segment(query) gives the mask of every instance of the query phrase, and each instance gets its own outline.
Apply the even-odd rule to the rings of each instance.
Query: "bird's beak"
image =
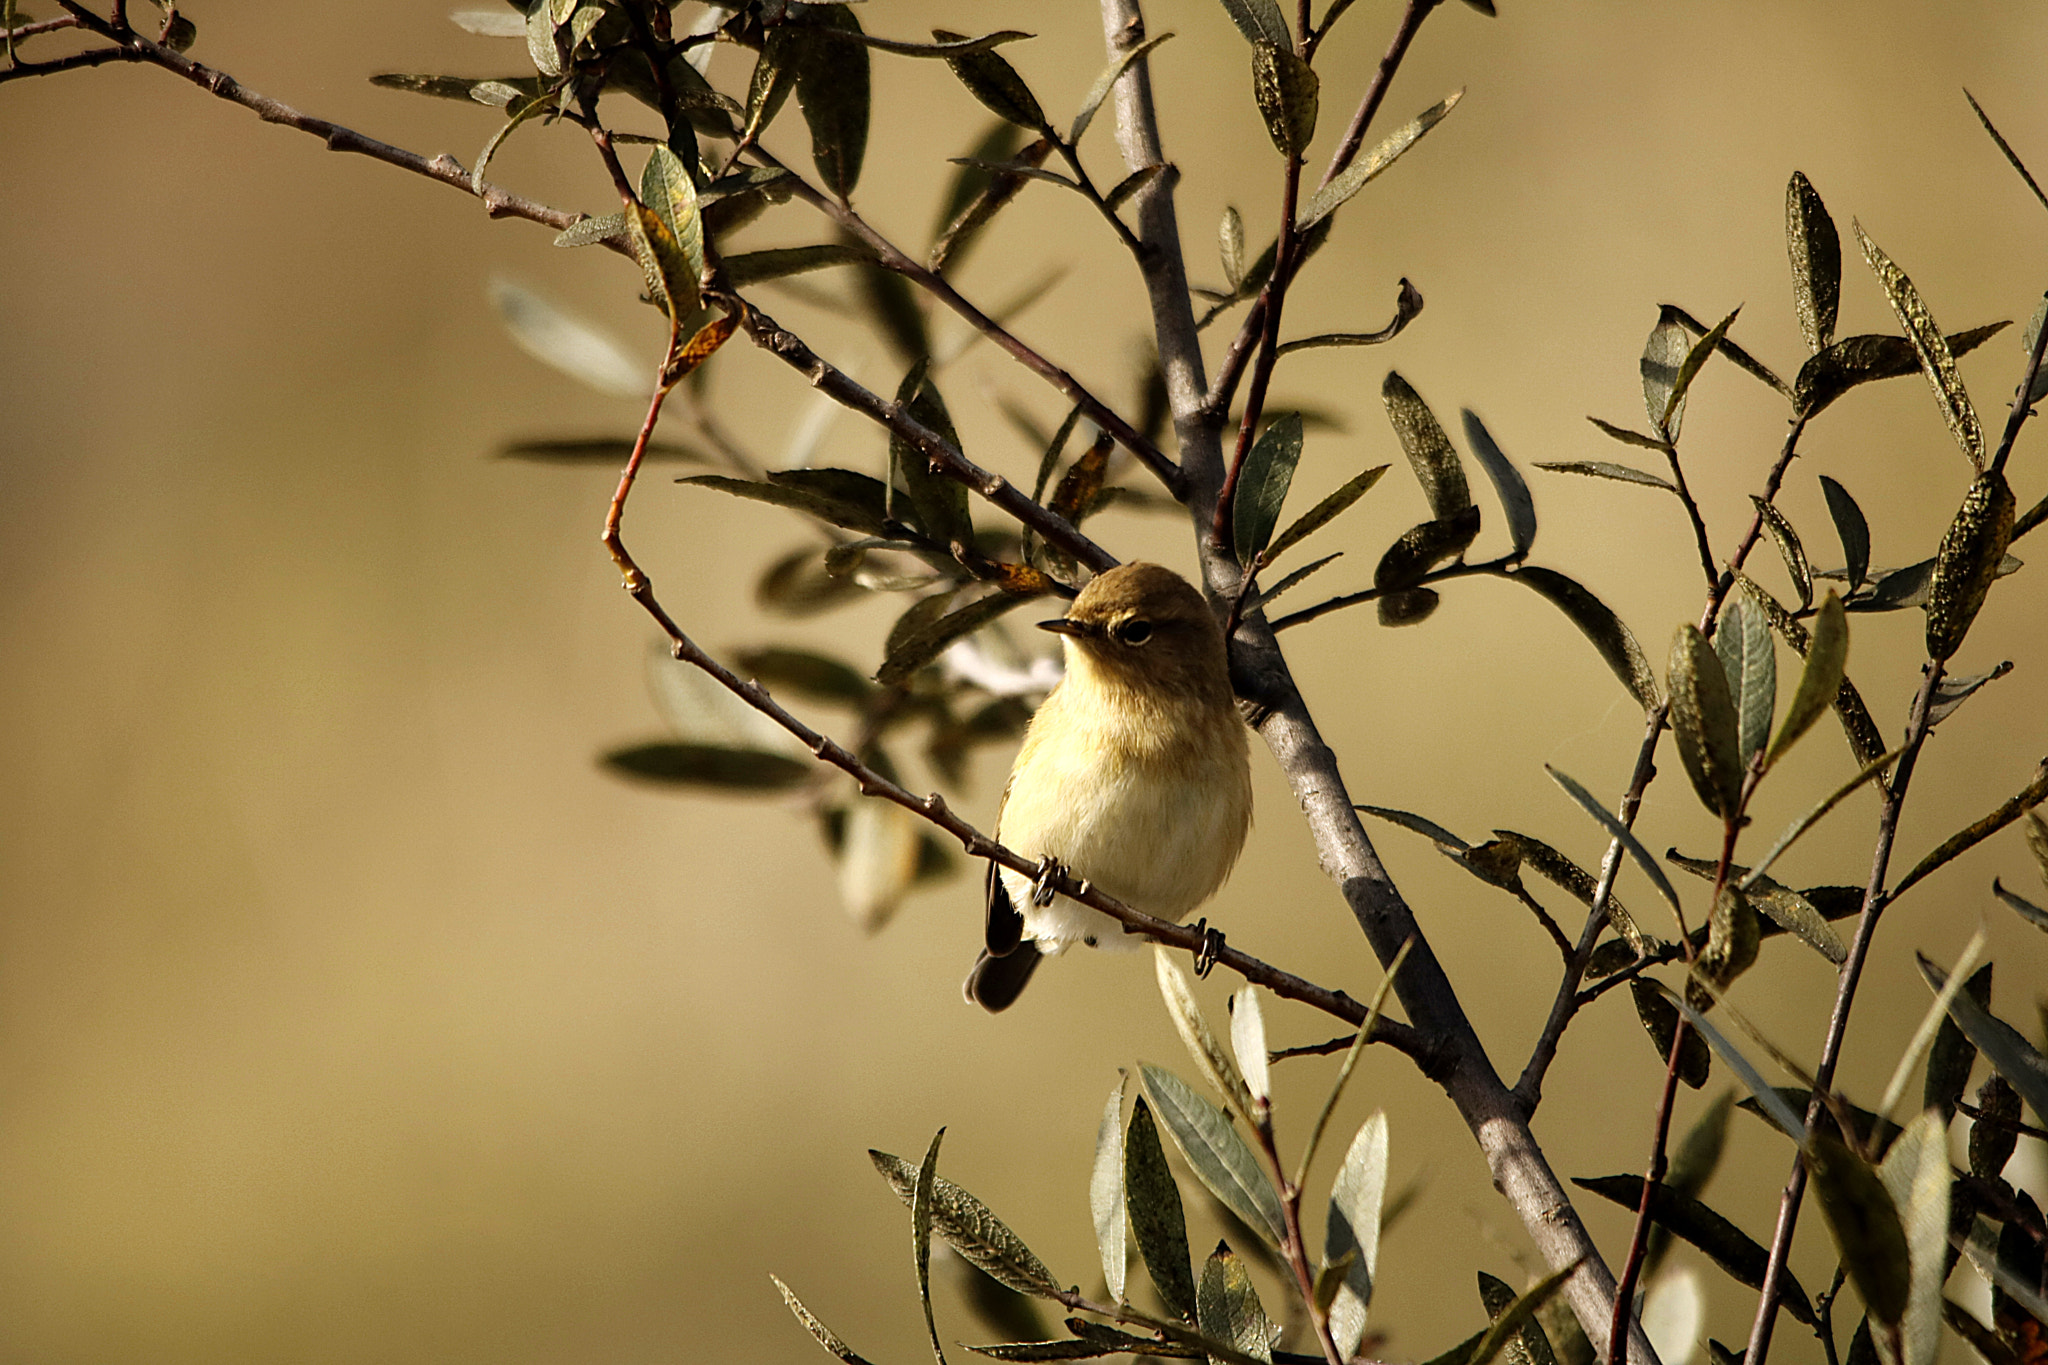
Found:
[[[1039,622],[1039,629],[1058,634],[1078,638],[1090,638],[1099,632],[1090,624],[1067,617],[1062,617]]]

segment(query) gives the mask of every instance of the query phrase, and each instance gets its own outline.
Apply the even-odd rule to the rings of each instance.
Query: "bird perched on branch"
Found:
[[[994,1012],[1013,1004],[1043,956],[1057,955],[1073,945],[1134,946],[1140,941],[1107,915],[1052,892],[1048,880],[1056,866],[1144,913],[1176,922],[1210,897],[1228,876],[1247,835],[1252,811],[1247,738],[1231,689],[1223,631],[1202,595],[1180,575],[1156,564],[1134,562],[1101,573],[1081,591],[1064,617],[1039,623],[1064,638],[1065,676],[1034,715],[1003,793],[995,833],[998,840],[1025,857],[1045,860],[1036,878],[991,864],[987,885],[986,946],[964,984],[967,997]]]

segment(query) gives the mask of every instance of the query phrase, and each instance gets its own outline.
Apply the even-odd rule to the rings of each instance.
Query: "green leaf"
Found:
[[[1232,1109],[1249,1117],[1253,1109],[1252,1095],[1231,1054],[1221,1045],[1202,1013],[1185,976],[1164,946],[1155,945],[1154,956],[1157,984],[1179,1036],[1204,1077]],[[1156,1094],[1153,1101],[1172,1128],[1172,1115]]]
[[[1741,884],[1741,889],[1749,890],[1752,882],[1763,882],[1766,870],[1809,829],[1844,799],[1866,783],[1876,778],[1905,752],[1902,748],[1883,755],[1863,767],[1848,781],[1836,789],[1787,828]],[[1808,940],[1838,963],[1843,959],[1816,939]]]
[[[1273,1329],[1253,1286],[1246,1266],[1226,1245],[1220,1241],[1205,1263],[1197,1291],[1197,1322],[1204,1335],[1258,1360],[1270,1361]],[[1223,1358],[1211,1355],[1212,1365],[1223,1365]]]
[[[1928,714],[1930,728],[1941,723],[1979,689],[2011,672],[2013,666],[2010,661],[2003,661],[1990,671],[1982,674],[1961,676],[1946,675],[1938,682],[1930,702]]]
[[[715,475],[695,476],[677,481],[682,484],[714,489],[747,499],[784,507],[866,535],[887,536],[892,527],[901,530],[885,511],[886,486],[868,476],[846,470],[819,470],[772,471],[766,483]]]
[[[1390,420],[1436,518],[1448,519],[1473,504],[1459,456],[1428,406],[1398,372],[1390,371],[1381,392]]]
[[[1319,79],[1308,63],[1296,54],[1290,42],[1252,41],[1252,74],[1255,99],[1276,149],[1289,159],[1301,160],[1313,138],[1319,112]]]
[[[554,111],[557,107],[557,95],[551,91],[521,100],[508,107],[508,120],[492,136],[479,154],[470,179],[472,192],[480,196],[484,193],[486,185],[485,172],[489,163],[508,136],[535,115]]]
[[[1514,1339],[1518,1338],[1525,1327],[1533,1324],[1537,1311],[1555,1295],[1578,1268],[1577,1260],[1554,1271],[1524,1292],[1496,1317],[1465,1358],[1464,1365],[1488,1365]]]
[[[1647,712],[1654,709],[1662,702],[1656,679],[1632,632],[1605,604],[1572,578],[1544,567],[1523,565],[1507,576],[1513,581],[1524,584],[1553,604],[1586,636],[1621,683]]]
[[[1875,1321],[1890,1327],[1900,1324],[1911,1296],[1909,1249],[1897,1206],[1875,1170],[1839,1139],[1825,1133],[1814,1135],[1806,1156],[1814,1191],[1851,1279]]]
[[[2037,1117],[2048,1117],[2048,1060],[2016,1030],[1992,1014],[1966,991],[1955,994],[1949,1005],[1949,1013],[1967,1039],[1981,1051],[1991,1066],[2013,1086]],[[1946,982],[1947,975],[1918,953],[1915,957],[1930,988],[1938,991]]]
[[[1751,499],[1765,528],[1778,548],[1797,592],[1802,611],[1811,605],[1813,594],[1813,574],[1798,535],[1784,515],[1774,504],[1753,494]]]
[[[1537,528],[1537,520],[1532,498],[1525,480],[1499,447],[1476,414],[1467,408],[1461,413],[1468,445],[1491,481],[1501,502],[1511,537],[1511,558],[1520,559],[1532,548]]]
[[[1980,424],[1955,365],[1955,357],[1909,277],[1863,232],[1859,222],[1852,225],[1867,263],[1879,279],[1934,392],[1950,431],[1974,467],[1981,471],[1984,465],[1984,443]]]
[[[1841,268],[1839,234],[1820,197],[1802,172],[1794,171],[1787,188],[1786,235],[1793,279],[1795,308],[1803,335],[1811,351],[1818,353],[1831,343],[1838,310]]]
[[[538,97],[542,89],[542,82],[536,77],[473,78],[441,75],[397,73],[377,73],[369,78],[371,85],[438,98],[471,101],[498,107],[507,107],[512,101],[503,97],[504,93],[510,91],[513,98],[532,99]]]
[[[1068,1338],[1042,1342],[1010,1342],[965,1346],[969,1351],[997,1360],[1017,1362],[1033,1362],[1100,1359],[1107,1356],[1149,1351],[1157,1353],[1160,1343],[1139,1337],[1132,1337],[1123,1342]]]
[[[1270,1103],[1271,1095],[1266,1032],[1256,987],[1248,984],[1231,997],[1231,1039],[1232,1051],[1245,1084],[1256,1105],[1263,1106]]]
[[[1111,1301],[1124,1303],[1128,1253],[1125,1212],[1124,1146],[1122,1108],[1127,1079],[1122,1073],[1107,1102],[1098,1129],[1096,1148],[1089,1184],[1089,1201],[1101,1264]]]
[[[1461,557],[1480,531],[1480,513],[1478,507],[1469,505],[1449,517],[1424,522],[1404,532],[1383,554],[1375,569],[1374,587],[1383,593],[1391,593],[1417,585],[1433,568]]]
[[[1136,1097],[1125,1143],[1126,1199],[1131,1227],[1156,1290],[1169,1310],[1188,1322],[1196,1321],[1197,1295],[1189,1258],[1181,1199],[1163,1151],[1146,1098]]]
[[[1705,808],[1725,821],[1735,820],[1740,810],[1745,767],[1739,753],[1737,720],[1726,674],[1715,654],[1697,628],[1686,622],[1675,631],[1666,681],[1671,696],[1670,723],[1686,773]]]
[[[945,56],[946,64],[972,95],[993,113],[1017,125],[1035,131],[1051,131],[1040,104],[1020,75],[1006,59],[992,50],[983,49]],[[968,41],[967,36],[934,27],[933,37],[946,45]]]
[[[631,455],[635,442],[631,439],[607,437],[516,440],[503,446],[496,452],[499,458],[551,464],[578,465],[622,465]],[[643,454],[643,462],[710,463],[710,457],[694,448],[674,443],[650,442]]]
[[[1249,44],[1263,41],[1276,46],[1292,46],[1293,38],[1276,0],[1221,0],[1224,9]]]
[[[488,297],[517,343],[525,352],[600,392],[613,396],[645,399],[653,383],[653,367],[636,363],[610,335],[570,314],[540,296],[502,276],[493,276],[488,285]]]
[[[2048,764],[2037,766],[2035,778],[2018,793],[1993,811],[1945,840],[1921,859],[1900,881],[1891,893],[1894,900],[1909,887],[1971,847],[2030,811],[2048,797]]]
[[[1727,680],[1738,721],[1738,754],[1744,769],[1761,752],[1770,736],[1776,697],[1774,642],[1768,622],[1760,611],[1744,597],[1733,597],[1725,603],[1713,644]]]
[[[1375,1111],[1358,1130],[1334,1181],[1330,1197],[1322,1264],[1331,1268],[1350,1257],[1340,1286],[1328,1309],[1330,1331],[1344,1360],[1355,1356],[1363,1338],[1373,1294],[1388,1163],[1388,1127],[1384,1111]]]
[[[1849,637],[1843,606],[1839,597],[1830,590],[1816,615],[1812,633],[1802,650],[1805,660],[1800,678],[1781,725],[1766,754],[1766,766],[1775,764],[1811,727],[1825,709],[1838,698],[1844,686]]]
[[[2048,910],[2004,888],[2000,880],[1994,877],[1993,890],[1995,896],[2036,928],[2048,933]]]
[[[869,1365],[826,1325],[812,1314],[780,1279],[771,1274],[771,1278],[791,1312],[817,1342],[846,1365]]]
[[[781,791],[808,783],[815,770],[813,765],[784,754],[698,743],[653,742],[612,750],[603,755],[602,763],[616,774],[663,785],[713,788],[729,791]]]
[[[1533,1314],[1504,1349],[1508,1360],[1514,1365],[1556,1365],[1556,1354],[1537,1316]],[[1477,1275],[1479,1297],[1490,1318],[1507,1310],[1516,1298],[1515,1290],[1505,1281],[1480,1270]]]
[[[1928,587],[1926,643],[1929,656],[1944,663],[1959,649],[2005,557],[2015,521],[2015,499],[2002,471],[1995,470],[1976,478],[1942,541]]]
[[[1389,466],[1382,465],[1363,471],[1327,496],[1273,539],[1263,552],[1263,560],[1267,565],[1277,561],[1283,553],[1325,526],[1355,503],[1380,480]]]
[[[1844,487],[1824,474],[1820,480],[1829,511],[1844,551],[1846,591],[1852,595],[1862,584],[1869,570],[1870,536],[1868,524],[1860,508]]]
[[[1737,1076],[1765,1114],[1796,1142],[1804,1143],[1805,1129],[1803,1120],[1779,1092],[1767,1084],[1755,1067],[1718,1028],[1708,1022],[1696,1007],[1659,983],[1652,982],[1652,986],[1670,1000]]]
[[[1610,835],[1621,842],[1623,848],[1649,878],[1653,886],[1672,908],[1677,919],[1683,924],[1682,908],[1675,889],[1657,861],[1641,843],[1639,839],[1580,784],[1554,767],[1545,764],[1545,770],[1570,798],[1607,830]]]
[[[1240,289],[1243,283],[1245,242],[1242,217],[1234,206],[1226,206],[1219,224],[1219,256],[1226,282],[1233,294]]]
[[[1174,36],[1170,31],[1152,37],[1113,60],[1102,72],[1091,87],[1073,121],[1066,140],[1070,146],[1077,146],[1090,125],[1096,113],[1119,81],[1132,65]]]
[[[1768,1258],[1765,1248],[1729,1220],[1694,1197],[1667,1184],[1652,1185],[1649,1212],[1652,1221],[1705,1254],[1737,1282],[1753,1289],[1761,1289]],[[1633,1211],[1641,1207],[1643,1178],[1634,1174],[1572,1179],[1571,1183]],[[1817,1321],[1809,1297],[1789,1272],[1781,1273],[1783,1307],[1796,1320],[1810,1327]]]
[[[623,212],[596,217],[586,216],[556,235],[552,244],[557,247],[572,248],[615,242],[631,246]]]
[[[933,1176],[929,1198],[931,1229],[972,1265],[1013,1290],[1038,1297],[1055,1298],[1063,1291],[1046,1266],[1003,1221],[975,1196],[945,1178]],[[889,1153],[869,1149],[870,1159],[906,1207],[914,1202],[921,1168]]]
[[[1109,212],[1114,213],[1140,191],[1170,169],[1169,163],[1157,162],[1134,171],[1116,184],[1104,196],[1103,205]]]
[[[1666,398],[1662,418],[1654,423],[1672,440],[1676,441],[1686,395],[1693,381],[1706,362],[1721,345],[1726,334],[1739,312],[1739,308],[1732,312],[1691,346],[1680,363]]]
[[[924,451],[904,437],[892,432],[890,442],[892,484],[908,498],[908,509],[896,502],[894,509],[898,518],[915,522],[941,546],[974,543],[967,486],[935,469]],[[913,365],[895,392],[895,405],[956,450],[962,446],[939,390],[928,377],[928,363],[921,360]]]
[[[1598,886],[1595,878],[1552,846],[1529,835],[1503,829],[1494,831],[1498,837],[1512,840],[1521,848],[1524,866],[1570,893],[1590,909],[1596,897]],[[1656,940],[1645,935],[1611,889],[1604,909],[1609,924],[1625,941],[1636,957],[1650,956],[1658,946]]]
[[[1921,370],[1921,362],[1911,342],[1904,337],[1866,334],[1838,340],[1804,363],[1794,383],[1794,400],[1801,412],[1811,418],[1857,384],[1911,375]],[[2010,324],[2005,321],[1945,337],[1951,356],[1959,358]]]
[[[1877,1171],[1900,1217],[1908,1248],[1910,1289],[1901,1324],[1905,1348],[1902,1365],[1934,1365],[1940,1341],[1942,1287],[1947,1271],[1950,1177],[1945,1123],[1938,1111],[1926,1111],[1910,1123],[1892,1146]]]
[[[866,704],[874,695],[874,686],[853,667],[836,658],[791,647],[773,646],[736,652],[735,660],[740,669],[771,688],[785,689],[813,701],[857,707]]]
[[[1707,942],[1695,958],[1687,982],[1687,993],[1702,1012],[1712,1007],[1719,995],[1756,962],[1761,939],[1760,920],[1747,895],[1724,885],[1709,915]]]
[[[1958,1103],[1965,1091],[1977,1057],[1977,1047],[1960,1028],[1937,992],[1937,1002],[1943,1005],[1943,1016],[1928,1052],[1923,1092],[1922,1109],[1938,1109],[1946,1120],[1952,1121]],[[1961,987],[1982,1010],[1989,1010],[1994,967],[1988,963],[1968,977]]]
[[[865,46],[815,31],[805,33],[796,56],[796,92],[811,134],[813,158],[825,186],[845,200],[858,182],[865,154],[870,116],[870,58]],[[862,34],[861,25],[848,5],[829,5],[809,11],[818,30],[836,29],[845,34]]]
[[[929,1274],[930,1239],[933,1228],[934,1186],[938,1153],[944,1132],[942,1128],[937,1131],[917,1172],[910,1203],[911,1211],[914,1261],[918,1291],[937,1365],[946,1365],[943,1349],[937,1331],[930,1293]]]
[[[1679,1013],[1672,1001],[1646,978],[1638,977],[1630,981],[1629,986],[1641,1024],[1652,1042],[1659,1059],[1668,1061],[1676,1036]],[[1680,1048],[1679,1079],[1691,1089],[1701,1089],[1709,1078],[1711,1061],[1709,1045],[1697,1032],[1689,1029]]]
[[[1003,44],[1033,37],[1031,33],[1019,30],[1000,30],[977,37],[958,35],[929,44],[893,39],[862,33],[852,39],[864,46],[895,55],[922,58],[952,59],[959,56],[983,53]],[[858,0],[838,0],[839,3],[856,3]]]
[[[1261,589],[1245,607],[1246,613],[1265,610],[1273,601],[1317,572],[1342,556],[1342,552],[1334,552],[1291,572],[1270,587]]]
[[[1285,413],[1275,418],[1258,437],[1246,457],[1234,497],[1235,548],[1241,564],[1249,566],[1270,541],[1302,451],[1302,419],[1300,413]]]
[[[742,128],[742,142],[756,142],[780,111],[795,86],[799,65],[795,59],[800,52],[801,33],[793,27],[775,27],[765,32],[750,78],[748,96]]]
[[[1460,89],[1395,131],[1312,195],[1297,219],[1297,230],[1304,232],[1322,222],[1396,161],[1455,106],[1464,93]]]
[[[1284,1222],[1277,1194],[1244,1139],[1224,1115],[1173,1074],[1148,1063],[1140,1063],[1140,1077],[1145,1090],[1192,1171],[1226,1208],[1274,1247],[1281,1242]]]
[[[722,261],[729,283],[738,288],[831,267],[871,263],[873,256],[863,248],[850,244],[820,244],[808,246],[769,249],[726,256]]]
[[[876,675],[876,681],[887,688],[900,685],[933,660],[952,642],[984,627],[1001,615],[1040,594],[1020,595],[998,590],[905,633],[901,639],[891,641],[886,659]]]
[[[1671,443],[1663,438],[1644,434],[1610,423],[1589,415],[1587,420],[1604,434],[1623,444],[1667,453],[1671,452]]]
[[[1667,479],[1627,466],[1608,462],[1592,461],[1572,461],[1568,462],[1538,462],[1534,467],[1549,472],[1567,473],[1609,479],[1652,487],[1675,493],[1677,488]]]
[[[1667,444],[1675,438],[1683,413],[1683,394],[1678,385],[1679,373],[1691,350],[1690,335],[1677,319],[1676,310],[1667,305],[1661,309],[1658,321],[1647,340],[1639,363],[1647,414],[1651,425]]]

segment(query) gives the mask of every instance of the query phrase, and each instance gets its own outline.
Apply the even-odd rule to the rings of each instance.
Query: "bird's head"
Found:
[[[1080,592],[1065,616],[1040,623],[1041,628],[1065,637],[1070,669],[1101,674],[1103,681],[1148,689],[1171,689],[1205,701],[1229,703],[1230,695],[1226,647],[1216,617],[1199,591],[1174,571],[1153,563],[1131,561],[1098,575]]]

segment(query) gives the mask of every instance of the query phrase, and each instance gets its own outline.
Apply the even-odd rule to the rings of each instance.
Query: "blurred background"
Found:
[[[641,404],[591,393],[515,349],[484,296],[501,274],[612,330],[651,367],[661,339],[632,269],[420,179],[271,126],[158,70],[108,67],[0,88],[0,772],[0,1358],[44,1362],[819,1360],[768,1281],[774,1271],[871,1360],[906,1361],[924,1349],[901,1212],[863,1149],[915,1155],[947,1125],[943,1170],[991,1203],[1067,1281],[1097,1275],[1084,1189],[1097,1117],[1121,1066],[1184,1063],[1143,956],[1069,957],[999,1019],[959,999],[980,930],[978,875],[958,875],[867,936],[839,908],[834,871],[801,807],[658,792],[605,775],[599,752],[663,733],[645,681],[652,632],[596,543],[613,473],[497,460],[518,437],[633,433]],[[1517,462],[1630,458],[1584,419],[1642,425],[1637,355],[1663,301],[1710,321],[1744,304],[1734,337],[1788,377],[1803,358],[1781,235],[1787,176],[1807,173],[1848,241],[1841,333],[1895,330],[1848,232],[1853,215],[1912,276],[1947,331],[2028,314],[2048,278],[2048,220],[1970,114],[1967,85],[2036,170],[2048,172],[2048,13],[2031,3],[1503,3],[1497,20],[1448,4],[1427,23],[1382,112],[1383,128],[1464,87],[1460,108],[1348,211],[1287,311],[1288,334],[1379,327],[1405,274],[1429,306],[1392,346],[1291,358],[1273,400],[1344,413],[1344,429],[1311,433],[1295,510],[1371,463],[1398,468],[1320,543],[1350,552],[1295,600],[1365,585],[1378,550],[1425,512],[1376,397],[1392,365],[1447,419],[1469,405]],[[1625,782],[1641,718],[1584,641],[1533,593],[1471,580],[1420,628],[1386,631],[1358,610],[1291,632],[1285,643],[1358,799],[1419,811],[1474,840],[1509,825],[1592,862],[1602,844],[1541,771],[1551,762],[1611,800]],[[467,166],[497,123],[492,111],[371,88],[374,71],[516,74],[521,47],[459,32],[436,5],[213,2],[193,55],[307,111]],[[1336,1128],[1389,1111],[1393,1182],[1422,1192],[1385,1242],[1373,1321],[1391,1358],[1427,1358],[1481,1323],[1472,1269],[1522,1279],[1527,1245],[1448,1105],[1397,1056],[1368,1053]],[[627,536],[684,627],[721,652],[792,637],[874,668],[896,602],[797,625],[760,616],[751,581],[809,532],[788,514],[672,485],[662,466],[634,500]],[[1193,277],[1220,286],[1214,225],[1234,203],[1255,249],[1272,234],[1280,167],[1251,102],[1243,43],[1212,0],[1157,0],[1155,77]],[[1885,920],[1841,1075],[1851,1096],[1873,1104],[1928,1000],[1910,952],[1952,962],[1981,921],[1998,965],[1995,1008],[2034,1036],[2045,946],[1989,890],[2041,888],[2016,829],[1927,882]],[[1781,500],[1819,564],[1839,564],[1816,475],[1846,483],[1870,517],[1879,565],[1930,555],[1969,475],[1918,378],[1857,391],[1813,426]],[[959,273],[970,296],[999,301],[1056,265],[1068,272],[1017,329],[1113,402],[1134,398],[1146,313],[1130,267],[1078,199],[1034,185]],[[1955,669],[2017,665],[1941,728],[1915,782],[1895,869],[2021,788],[2048,747],[2048,634],[2032,569],[1995,591]],[[1655,661],[1701,599],[1694,551],[1676,505],[1647,490],[1529,471],[1543,523],[1534,559],[1579,577],[1622,613]],[[1392,829],[1379,842],[1504,1071],[1517,1073],[1554,988],[1555,954],[1523,911]],[[1245,950],[1360,994],[1378,977],[1268,758],[1255,752],[1260,815],[1247,856],[1209,915]],[[1661,1066],[1617,991],[1569,1034],[1536,1125],[1563,1176],[1641,1170]],[[952,167],[986,119],[940,64],[876,58],[876,131],[856,203],[886,234],[921,252]],[[1784,431],[1782,399],[1719,363],[1694,388],[1684,436],[1690,475],[1725,554]],[[1093,7],[872,2],[870,31],[1036,29],[1007,53],[1062,122],[1104,61]],[[716,359],[710,394],[731,431],[771,462],[812,430],[818,461],[877,467],[883,442],[848,416],[823,426],[799,377],[738,341]],[[997,402],[1058,421],[1056,397],[986,346],[949,370],[946,390],[971,455],[1019,480],[1034,464]],[[1734,998],[1797,1058],[1817,1055],[1834,974],[1810,951],[1779,940]],[[568,127],[521,130],[491,178],[562,208],[615,209],[587,141]],[[1855,617],[1851,671],[1888,736],[1917,685],[1921,614]],[[1324,47],[1321,164],[1387,40],[1398,7],[1365,0]],[[1788,1145],[1740,1114],[1711,1202],[1765,1240]],[[1864,881],[1876,803],[1862,792],[1783,865],[1792,885]],[[761,302],[871,387],[893,388],[896,364],[816,301],[842,280]],[[1835,724],[1824,720],[1758,804],[1765,838],[1852,770]],[[1670,760],[1643,822],[1648,845],[1710,854],[1712,832]],[[1091,529],[1117,552],[1192,565],[1179,521],[1107,512]],[[2021,364],[2017,325],[1962,363],[1994,431]],[[1282,1067],[1281,1140],[1299,1143],[1335,1062]],[[2048,491],[2048,433],[2030,428],[2012,465],[2022,509]],[[1707,1330],[1739,1343],[1751,1296],[1707,1273]],[[1810,1210],[1793,1265],[1816,1292],[1834,1261]],[[1269,1006],[1276,1044],[1326,1038],[1321,1019]],[[1008,754],[994,753],[962,806],[986,824]],[[826,240],[792,204],[754,242]],[[1586,1198],[1586,1218],[1617,1260],[1627,1219]],[[808,174],[801,119],[789,111],[768,141]],[[743,95],[750,56],[722,49],[711,78]],[[1088,146],[1100,182],[1118,177],[1105,116]],[[942,1288],[946,1339],[987,1339]],[[1780,1359],[1818,1358],[1814,1341],[1785,1324]],[[1655,930],[1651,895],[1632,873],[1620,889]],[[1766,547],[1752,563],[1783,596],[1785,575]]]

